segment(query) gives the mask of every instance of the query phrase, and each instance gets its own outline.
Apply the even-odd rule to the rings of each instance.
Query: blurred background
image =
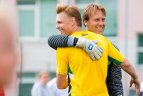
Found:
[[[19,73],[23,73],[19,76],[19,95],[17,96],[30,96],[32,86],[35,81],[35,77],[37,73],[41,70],[48,70],[51,76],[51,78],[55,77],[56,63],[55,50],[52,49],[48,46],[47,41],[48,37],[54,34],[57,34],[57,31],[55,27],[55,21],[56,15],[55,8],[57,3],[62,3],[72,5],[76,5],[80,10],[82,15],[83,10],[86,6],[87,4],[92,3],[99,3],[103,5],[106,9],[107,13],[106,23],[107,22],[105,31],[104,35],[108,38],[119,47],[120,51],[126,56],[135,67],[139,75],[139,79],[143,82],[143,18],[142,20],[143,14],[142,10],[143,8],[143,0],[16,0],[12,0],[11,1],[15,2],[14,6],[18,8],[19,33],[20,35],[22,54],[22,61],[20,66],[19,67]],[[122,71],[123,75],[123,80],[122,78],[124,89],[124,96],[137,96],[135,95],[135,91],[133,88],[129,88],[129,83],[130,77]],[[10,0],[6,0],[9,2]]]

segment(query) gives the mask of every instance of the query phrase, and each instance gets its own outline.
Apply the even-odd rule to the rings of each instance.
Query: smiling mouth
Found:
[[[103,31],[104,29],[104,27],[96,27],[97,30]]]
[[[103,28],[99,28],[96,30],[100,30],[103,31]]]
[[[59,33],[63,35],[64,35],[64,32],[62,28],[58,28]]]
[[[62,32],[64,30],[61,28],[59,28],[58,31]]]

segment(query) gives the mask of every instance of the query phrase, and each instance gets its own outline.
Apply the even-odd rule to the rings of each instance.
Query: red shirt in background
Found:
[[[0,88],[0,96],[5,96],[4,93],[4,89],[2,88]]]

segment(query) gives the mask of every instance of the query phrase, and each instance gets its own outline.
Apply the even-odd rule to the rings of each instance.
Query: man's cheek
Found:
[[[66,26],[62,24],[60,28],[63,29],[64,29],[64,26]]]
[[[96,26],[97,24],[97,22],[92,22],[92,25]]]

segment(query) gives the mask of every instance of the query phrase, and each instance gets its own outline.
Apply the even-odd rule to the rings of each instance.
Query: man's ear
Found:
[[[72,25],[73,27],[76,23],[76,19],[73,17],[72,16],[71,23],[72,21]]]
[[[83,22],[85,27],[88,25],[88,21],[86,20]]]

